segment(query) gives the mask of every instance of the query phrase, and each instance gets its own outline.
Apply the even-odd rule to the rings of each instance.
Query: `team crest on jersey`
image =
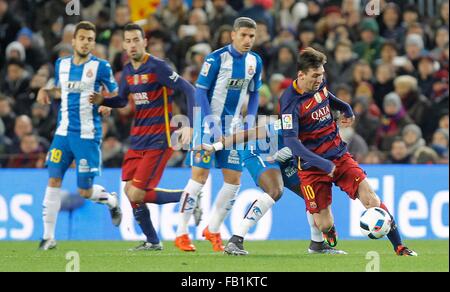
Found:
[[[317,204],[315,202],[311,202],[309,203],[310,205],[310,209],[316,209],[317,208]]]
[[[86,75],[88,78],[92,78],[93,77],[93,73],[91,69],[89,69]]]
[[[255,74],[255,70],[254,66],[250,65],[248,69],[248,75],[254,75]]]
[[[282,117],[282,128],[286,130],[293,129],[293,127],[292,114],[283,114]]]
[[[148,83],[149,79],[148,75],[147,74],[143,74],[142,76],[141,74],[141,80],[142,84],[144,84]]]

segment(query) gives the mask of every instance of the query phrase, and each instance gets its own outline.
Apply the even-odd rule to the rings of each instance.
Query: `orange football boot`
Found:
[[[189,234],[184,234],[175,238],[175,246],[179,249],[183,251],[192,252],[196,251],[196,248],[192,243],[188,235]]]
[[[208,225],[203,231],[202,236],[204,237],[211,242],[213,246],[213,250],[219,252],[224,251],[224,245],[223,245],[221,237],[220,232],[216,233],[211,233],[208,228]]]

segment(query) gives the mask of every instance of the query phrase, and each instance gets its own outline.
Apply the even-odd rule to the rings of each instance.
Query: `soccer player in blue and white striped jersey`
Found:
[[[55,226],[61,203],[61,186],[63,177],[74,160],[76,163],[78,188],[81,196],[95,202],[104,204],[109,207],[114,225],[119,226],[122,216],[118,201],[117,194],[106,192],[102,186],[93,184],[94,177],[100,174],[101,166],[101,139],[102,135],[101,112],[108,112],[108,108],[101,108],[89,102],[89,95],[93,92],[99,92],[105,89],[111,93],[118,91],[118,86],[113,77],[111,66],[107,61],[94,57],[91,53],[95,46],[96,28],[91,22],[80,22],[76,27],[72,43],[74,50],[74,56],[57,59],[55,66],[55,87],[51,89],[41,89],[38,94],[38,102],[48,104],[51,96],[60,98],[60,107],[56,132],[47,157],[47,163],[49,174],[49,179],[43,204],[43,212],[44,234],[39,248],[43,250],[51,249],[56,247],[55,234]]]
[[[256,35],[256,24],[254,20],[245,17],[241,17],[235,20],[232,35],[232,44],[219,49],[207,56],[196,84],[196,102],[201,108],[204,131],[206,137],[213,135],[217,138],[221,136],[230,134],[240,128],[240,118],[244,104],[248,101],[247,116],[255,116],[258,108],[258,90],[261,85],[262,61],[258,55],[251,51]],[[215,205],[215,209],[203,234],[213,245],[214,251],[222,251],[223,247],[220,232],[220,227],[235,201],[235,197],[239,190],[242,165],[239,151],[233,150],[222,150],[215,153],[215,164],[217,168],[221,168],[224,178],[224,183],[218,195]],[[180,202],[181,204],[177,234],[175,245],[182,251],[195,251],[195,247],[190,241],[187,228],[189,220],[195,208],[198,195],[206,181],[213,161],[208,158],[201,159],[202,153],[192,151],[188,159],[192,169],[192,177],[185,188]],[[207,120],[221,121],[212,127]],[[195,133],[194,134],[194,144],[196,144]]]

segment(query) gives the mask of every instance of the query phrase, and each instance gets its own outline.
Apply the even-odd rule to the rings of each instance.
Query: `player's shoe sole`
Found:
[[[327,243],[323,242],[320,243],[318,242],[311,241],[310,245],[308,249],[308,253],[311,254],[340,254],[344,255],[348,254],[348,253],[342,250],[339,250],[329,246]]]
[[[235,243],[231,242],[230,242],[225,246],[224,250],[224,254],[238,256],[245,256],[249,254],[249,252],[248,252],[242,248],[238,247]]]
[[[155,244],[150,243],[146,242],[143,242],[143,243],[134,248],[129,249],[127,250],[131,252],[146,251],[161,251],[163,250],[163,246],[161,243]]]
[[[49,250],[56,249],[57,245],[56,241],[52,239],[50,239],[44,240],[44,239],[40,242],[38,250]]]

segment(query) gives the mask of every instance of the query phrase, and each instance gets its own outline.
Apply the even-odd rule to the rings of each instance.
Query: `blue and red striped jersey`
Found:
[[[340,137],[337,125],[332,115],[331,108],[337,98],[327,89],[325,81],[323,82],[317,91],[311,92],[303,92],[297,85],[297,81],[294,81],[292,85],[286,89],[280,99],[280,103],[283,137],[297,137],[304,146],[309,150],[323,158],[329,160],[333,160],[339,158],[347,152],[346,144]],[[306,169],[312,166],[309,162],[304,160],[300,156],[301,168]]]
[[[119,97],[124,98],[131,97],[135,105],[135,110],[134,121],[130,135],[130,149],[136,150],[157,149],[162,149],[171,147],[170,138],[173,129],[170,128],[170,121],[172,117],[173,88],[177,88],[177,83],[182,78],[175,72],[162,60],[148,54],[141,67],[135,70],[130,62],[124,68],[119,89]]]

